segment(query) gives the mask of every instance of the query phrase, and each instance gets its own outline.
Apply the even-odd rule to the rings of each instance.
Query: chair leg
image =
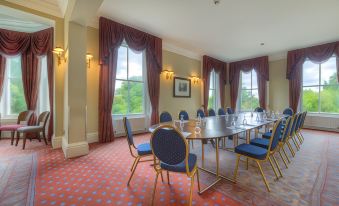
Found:
[[[264,182],[268,191],[270,192],[269,184],[268,183],[262,169],[260,164],[259,161],[256,160],[256,162],[260,171],[261,174]]]
[[[286,167],[288,170],[288,166],[287,163],[285,159],[281,153],[280,149],[278,152]]]
[[[169,186],[170,184],[169,171],[167,169],[166,173],[167,171],[167,179]]]
[[[292,163],[291,162],[288,156],[287,155],[286,150],[285,152],[284,146],[282,146],[282,150],[288,162],[288,163]]]
[[[235,167],[233,180],[236,182],[238,170],[240,158],[240,155],[237,155],[236,166]]]
[[[303,141],[300,135],[300,132],[296,133],[296,134],[300,143],[300,146],[303,142]]]
[[[161,170],[160,174],[162,182],[164,182],[162,171]]]
[[[20,133],[18,131],[16,137],[16,142],[15,146],[17,146],[19,142],[20,137]]]
[[[26,133],[23,133],[23,151],[25,149],[26,139]]]
[[[298,152],[300,148],[299,147],[298,142],[297,144],[296,140],[294,135],[292,138],[292,140],[297,150]]]
[[[137,158],[135,158],[135,159],[130,170],[132,172],[134,167],[137,160]]]
[[[272,161],[269,155],[268,159],[271,166],[278,181],[279,177],[275,167],[274,166]]]
[[[133,169],[128,181],[127,185],[128,187],[133,176],[139,162],[140,158],[140,157],[139,155],[136,159],[136,164],[134,168],[135,169]]]
[[[14,141],[14,139],[15,131],[11,131],[11,145],[13,145]]]
[[[249,158],[246,158],[246,170],[248,170],[249,166]]]
[[[199,193],[201,191],[200,186],[200,182],[199,173],[199,169],[197,169],[196,172],[197,177],[198,189]]]
[[[274,162],[277,168],[281,178],[282,176],[283,178],[283,175],[279,164],[274,155],[272,155],[273,159]]]
[[[41,138],[40,133],[35,134],[37,135],[37,138],[39,142],[41,142]]]
[[[153,206],[154,205],[154,201],[156,188],[158,178],[159,172],[156,172],[156,176],[153,189],[152,196],[152,200],[151,205]]]
[[[194,185],[194,174],[191,178],[190,194],[189,201],[189,206],[193,205],[192,204],[193,193]]]
[[[286,143],[293,157],[295,157],[295,153],[289,141],[287,139]]]
[[[1,136],[2,132],[0,130],[0,139],[1,141]]]
[[[45,144],[48,145],[48,144],[47,140],[46,135],[44,130],[42,133]]]

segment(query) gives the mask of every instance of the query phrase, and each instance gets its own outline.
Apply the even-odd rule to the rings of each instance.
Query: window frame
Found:
[[[241,97],[239,98],[238,99],[238,107],[240,112],[249,112],[254,111],[255,108],[253,108],[253,90],[256,90],[258,93],[259,96],[258,84],[258,80],[257,83],[257,85],[255,89],[253,89],[253,71],[257,72],[253,69],[252,69],[249,71],[251,75],[251,80],[250,85],[251,85],[249,89],[243,89],[242,85],[243,81],[243,73],[247,73],[246,72],[240,71],[240,79],[239,84],[240,88],[239,90],[238,97]],[[250,91],[251,97],[251,108],[248,110],[242,110],[241,104],[242,102],[242,91],[245,91],[243,90]]]
[[[210,73],[210,77],[209,82],[210,80],[209,88],[208,99],[211,91],[214,93],[214,103],[213,107],[210,107],[210,105],[207,105],[207,109],[210,110],[208,109],[213,109],[215,112],[217,108],[217,85],[218,87],[217,82],[217,74],[214,69]],[[211,80],[213,77],[213,85],[212,83],[213,88],[211,88]]]
[[[301,82],[302,80],[301,87],[301,95],[299,107],[301,111],[305,111],[303,107],[304,88],[308,88],[317,87],[318,89],[318,110],[317,112],[313,111],[306,111],[309,113],[317,116],[317,115],[321,116],[325,115],[335,116],[339,116],[339,113],[331,112],[321,112],[321,88],[325,86],[339,86],[339,83],[335,85],[331,84],[327,85],[322,84],[321,65],[323,64],[332,58],[339,58],[334,55],[333,55],[326,61],[322,63],[313,63],[311,60],[311,62],[316,65],[318,65],[318,71],[319,75],[318,84],[314,85],[309,85],[305,86],[303,85],[304,81],[304,65],[306,61],[310,61],[309,59],[306,59],[304,63],[303,64],[301,75]]]
[[[141,81],[137,80],[130,80],[129,77],[129,51],[130,49],[126,43],[124,43],[119,47],[124,47],[126,48],[127,56],[126,76],[126,79],[116,78],[114,79],[115,83],[117,82],[115,81],[127,82],[128,87],[127,96],[128,94],[127,109],[127,113],[125,114],[114,114],[113,111],[112,112],[112,117],[115,119],[120,119],[124,116],[140,117],[144,117],[146,114],[146,105],[147,107],[146,98],[146,87],[145,82],[146,84],[146,79],[145,74],[146,76],[145,69],[146,69],[145,62],[145,52],[143,51],[141,52],[142,56],[142,79]],[[143,110],[142,113],[129,113],[130,109],[130,82],[137,83],[142,83],[143,85],[143,95],[142,106]],[[112,110],[113,110],[114,103],[114,99],[112,105]],[[115,92],[115,91],[116,90],[112,91]]]

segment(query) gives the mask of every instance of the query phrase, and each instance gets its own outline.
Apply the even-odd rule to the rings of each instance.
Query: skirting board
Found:
[[[66,159],[67,158],[72,158],[81,156],[86,155],[89,153],[89,147],[88,142],[84,141],[75,143],[68,144],[67,140],[64,138],[62,138],[62,149],[64,153]]]
[[[305,125],[304,128],[307,129],[319,130],[324,131],[335,132],[339,132],[339,129],[332,128],[328,128],[318,127]]]
[[[62,147],[62,142],[63,136],[59,136],[55,137],[53,135],[52,140],[52,147],[53,149],[57,149]],[[94,133],[88,133],[87,136],[87,142],[90,143],[94,143],[99,141],[98,138],[98,133],[96,132],[92,132]]]

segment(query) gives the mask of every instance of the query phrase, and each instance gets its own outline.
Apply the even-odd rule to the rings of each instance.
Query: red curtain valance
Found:
[[[30,33],[20,32],[0,29],[0,54],[9,55],[21,55],[22,76],[24,93],[27,109],[32,110],[36,110],[38,94],[39,82],[40,79],[38,65],[38,56],[47,55],[47,67],[49,90],[50,110],[50,114],[48,138],[50,139],[53,134],[53,121],[54,117],[53,110],[54,71],[53,66],[53,53],[52,53],[54,37],[54,28],[49,28],[38,32]],[[0,75],[4,73],[5,65],[4,60],[1,66]],[[3,79],[3,74],[0,78],[0,90],[1,90]],[[34,114],[34,118],[29,122],[33,124],[36,117]]]
[[[224,107],[225,92],[224,88],[227,80],[227,63],[205,55],[203,57],[203,72],[204,92],[204,111],[207,112],[209,88],[210,72],[214,69],[216,73],[219,73],[220,79],[219,84],[220,96],[221,106]]]
[[[239,81],[240,75],[240,71],[247,72],[253,69],[257,72],[258,84],[259,95],[259,99],[260,107],[264,108],[265,110],[266,106],[266,82],[269,81],[269,71],[268,56],[263,56],[261,57],[229,63],[229,81],[231,89],[230,93],[231,99],[231,106],[234,110],[236,108],[236,104],[238,95]]]
[[[337,79],[339,82],[339,41],[331,43],[329,43],[316,46],[289,51],[287,57],[287,65],[286,78],[289,79],[289,103],[291,108],[296,112],[298,107],[300,96],[302,79],[301,79],[303,63],[308,59],[315,63],[321,63],[326,61],[335,54],[337,57]]]
[[[116,72],[118,53],[118,49],[124,39],[129,47],[130,48],[137,51],[141,51],[145,50],[146,56],[148,90],[152,109],[151,118],[151,125],[159,122],[159,110],[160,76],[162,68],[162,40],[157,37],[138,30],[102,17],[99,18],[99,58],[101,67],[100,71],[99,90],[99,142],[109,142],[114,139],[113,124],[111,114],[114,96]]]

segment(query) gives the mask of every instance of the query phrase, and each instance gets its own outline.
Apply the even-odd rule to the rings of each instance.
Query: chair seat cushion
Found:
[[[186,168],[185,161],[184,161],[180,163],[175,165],[171,165],[161,162],[160,167],[161,165],[161,168],[169,171],[176,172],[186,172]],[[191,172],[196,164],[197,160],[197,156],[195,154],[189,153],[188,160],[188,164],[190,172]]]
[[[251,157],[257,159],[265,159],[267,153],[267,149],[262,148],[254,145],[248,144],[242,143],[244,144],[241,144],[236,147],[235,148],[235,153],[240,154]]]
[[[43,130],[43,126],[24,126],[17,129],[17,131],[21,133],[34,132],[41,132]]]
[[[272,134],[272,132],[267,132],[263,134],[262,137],[268,139],[270,139]]]
[[[0,127],[0,131],[15,131],[19,128],[26,126],[24,125],[17,124],[13,124],[11,125],[4,125]]]
[[[269,145],[270,140],[269,139],[261,138],[255,138],[251,140],[250,144],[253,145],[267,149]]]
[[[141,155],[139,156],[145,155],[152,154],[152,152],[151,147],[149,143],[144,143],[137,146],[137,151],[138,155]]]

